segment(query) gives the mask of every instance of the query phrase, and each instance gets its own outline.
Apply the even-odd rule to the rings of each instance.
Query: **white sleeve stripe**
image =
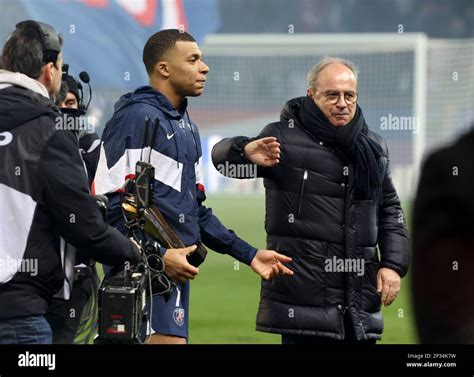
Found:
[[[204,184],[203,176],[202,171],[202,155],[197,162],[195,164],[195,170],[196,180],[196,184]]]
[[[128,149],[115,164],[108,170],[104,147],[102,143],[100,154],[94,185],[96,194],[103,194],[115,192],[122,187],[126,176],[135,173],[135,165],[140,159],[142,153],[142,149]],[[157,151],[151,150],[150,164],[155,168],[155,179],[171,187],[181,193],[181,181],[183,170],[183,164]],[[143,152],[143,157],[147,162],[151,147],[146,147]]]
[[[88,149],[86,153],[90,153],[96,149],[100,144],[100,139],[96,139],[91,145],[89,149]]]
[[[0,238],[0,284],[10,281],[19,269],[25,253],[28,238],[37,204],[32,197],[26,194],[0,183],[0,212],[2,216],[0,220],[1,237]]]

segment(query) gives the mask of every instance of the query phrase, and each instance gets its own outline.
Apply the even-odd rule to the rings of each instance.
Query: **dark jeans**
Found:
[[[7,319],[0,319],[0,344],[52,344],[52,332],[49,324],[46,320],[44,316],[40,315],[35,316],[30,316]]]
[[[75,281],[72,290],[70,300],[53,299],[49,307],[46,317],[52,329],[53,335],[53,344],[73,344],[78,329],[80,325],[83,312],[92,294],[92,290],[95,289],[92,276],[86,276]]]
[[[352,323],[347,315],[344,318],[344,325],[345,337],[343,340],[339,340],[327,337],[316,336],[294,335],[282,334],[282,344],[319,344],[323,345],[330,344],[371,344],[376,345],[376,339],[364,340],[357,340]]]

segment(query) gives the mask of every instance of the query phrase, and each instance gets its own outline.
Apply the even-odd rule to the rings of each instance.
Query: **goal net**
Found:
[[[208,192],[241,192],[258,193],[263,189],[260,182],[225,179],[212,166],[209,155],[213,145],[224,137],[241,135],[256,136],[267,123],[278,121],[281,108],[286,101],[292,98],[305,95],[307,86],[306,76],[310,68],[323,56],[336,56],[352,60],[359,68],[358,90],[359,96],[358,100],[370,129],[384,137],[389,145],[392,172],[399,195],[406,200],[413,196],[420,164],[424,155],[428,149],[450,138],[461,129],[466,129],[473,120],[473,40],[455,41],[430,41],[423,33],[407,33],[401,34],[384,33],[380,34],[265,34],[211,35],[201,47],[205,61],[210,67],[206,89],[200,98],[192,101],[191,112],[201,131],[204,147],[204,173]]]

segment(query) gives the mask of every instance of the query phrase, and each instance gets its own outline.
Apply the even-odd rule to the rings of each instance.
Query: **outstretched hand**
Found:
[[[280,145],[275,137],[265,137],[251,142],[246,145],[244,149],[245,157],[253,163],[263,167],[271,167],[279,163],[280,155]]]
[[[251,263],[251,268],[265,280],[269,280],[276,276],[283,275],[292,275],[295,273],[281,263],[284,262],[290,263],[292,260],[290,257],[280,254],[272,250],[258,250],[254,258]]]

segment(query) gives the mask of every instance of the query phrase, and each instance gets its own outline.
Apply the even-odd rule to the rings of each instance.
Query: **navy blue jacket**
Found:
[[[94,183],[95,194],[107,194],[109,198],[108,219],[112,225],[124,232],[123,217],[120,207],[120,196],[117,192],[127,178],[134,175],[136,162],[143,156],[143,160],[151,162],[155,169],[155,179],[153,202],[161,211],[187,247],[201,241],[210,248],[220,253],[225,253],[249,265],[256,253],[256,249],[241,239],[231,230],[226,229],[212,212],[211,208],[206,208],[202,203],[206,198],[201,174],[202,154],[199,132],[186,111],[187,103],[185,98],[177,112],[163,94],[149,86],[143,86],[121,97],[115,105],[115,112],[105,128],[102,138],[101,151]],[[149,139],[156,117],[160,122],[153,148],[142,149],[145,116],[150,116]]]

